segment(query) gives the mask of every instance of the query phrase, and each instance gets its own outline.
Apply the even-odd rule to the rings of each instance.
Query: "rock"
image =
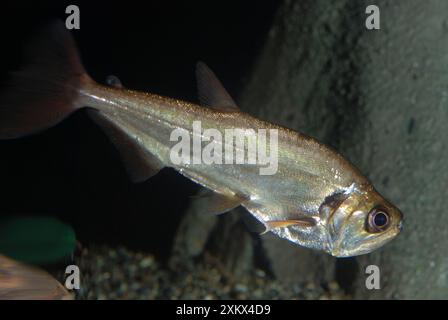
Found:
[[[405,227],[403,233],[391,243],[371,254],[347,261],[337,260],[327,256],[302,250],[288,249],[289,244],[272,239],[264,240],[264,246],[278,280],[305,277],[324,267],[324,278],[333,279],[331,267],[336,265],[346,287],[358,298],[445,298],[448,284],[447,236],[445,208],[444,204],[448,178],[448,147],[446,118],[448,120],[448,43],[445,39],[447,3],[432,0],[423,4],[416,0],[391,2],[381,1],[337,1],[330,8],[327,1],[297,1],[285,2],[279,12],[263,51],[254,65],[250,80],[240,100],[242,109],[258,116],[304,132],[333,146],[362,170],[372,181],[376,188],[400,208],[405,213]],[[381,30],[367,31],[364,26],[366,16],[365,9],[368,4],[378,4],[381,14]],[[381,290],[366,290],[364,269],[370,264],[379,265],[381,272]]]
[[[151,255],[131,251],[123,247],[120,248],[121,260],[115,254],[109,254],[116,248],[100,247],[91,247],[89,251],[84,251],[81,256],[76,258],[75,262],[80,268],[82,276],[81,289],[77,294],[77,299],[215,299],[300,299],[311,298],[315,299],[325,294],[328,298],[333,299],[344,298],[339,292],[326,291],[318,284],[308,284],[305,290],[305,283],[297,283],[293,285],[288,285],[266,277],[255,274],[239,277],[237,282],[226,280],[227,276],[211,264],[201,261],[190,268],[183,267],[166,268],[161,265]],[[142,267],[142,261],[148,259],[154,262],[150,273],[146,267]],[[129,265],[137,266],[137,271],[130,272]],[[105,263],[101,266],[97,266],[100,260]],[[330,283],[326,287],[331,288]]]
[[[445,13],[448,9],[448,3],[443,1],[429,1],[422,3],[416,0],[404,1],[375,1],[383,11],[381,30],[376,33],[365,33],[360,44],[367,61],[360,71],[360,85],[362,89],[364,117],[354,129],[354,133],[363,131],[358,143],[358,148],[346,148],[349,154],[361,156],[355,158],[360,166],[365,170],[378,189],[394,202],[405,213],[404,231],[392,242],[376,252],[358,259],[361,271],[357,284],[356,297],[361,298],[444,299],[448,297],[448,283],[447,230],[448,216],[445,212],[448,181],[448,125],[448,45]],[[365,279],[364,269],[371,264],[378,265],[381,273],[381,290],[367,290],[364,285]]]
[[[434,0],[423,3],[417,0],[401,1],[358,1],[340,0],[329,5],[327,0],[285,1],[278,12],[261,54],[255,62],[242,95],[237,100],[243,111],[308,134],[334,147],[358,167],[373,183],[380,192],[398,206],[405,213],[405,226],[401,236],[372,254],[352,259],[335,259],[324,253],[302,249],[286,241],[268,236],[261,238],[261,250],[255,249],[253,238],[241,235],[237,238],[229,236],[235,222],[230,218],[220,222],[216,227],[207,221],[204,228],[193,225],[188,233],[194,241],[181,238],[190,257],[197,256],[206,246],[207,240],[217,235],[224,241],[236,241],[237,245],[230,245],[228,250],[217,250],[218,257],[232,270],[235,261],[239,275],[254,268],[253,262],[261,252],[264,256],[263,270],[270,272],[281,282],[292,284],[297,282],[328,283],[335,281],[345,290],[354,293],[356,298],[445,298],[448,284],[447,230],[448,215],[444,214],[448,174],[448,147],[446,118],[448,120],[448,44],[446,40],[448,3]],[[381,272],[381,290],[366,290],[364,269],[370,264],[379,265]],[[370,31],[365,28],[365,8],[371,4],[379,5],[381,17],[381,30]],[[252,254],[241,254],[233,251],[241,247],[243,252],[249,252],[252,245]],[[312,292],[307,298],[328,298]]]
[[[292,1],[285,3],[279,11],[273,25],[268,38],[260,56],[254,65],[249,81],[243,92],[240,102],[242,109],[261,118],[299,131],[315,137],[335,147],[339,145],[341,127],[340,118],[348,109],[356,106],[355,91],[346,85],[353,80],[342,57],[350,56],[351,44],[359,35],[355,32],[351,33],[346,30],[352,24],[346,12],[353,9],[352,1],[342,1],[334,2],[330,10],[326,1]],[[327,254],[306,249],[274,236],[267,235],[262,238],[267,260],[276,278],[287,283],[298,281],[328,281],[334,278],[335,259]]]

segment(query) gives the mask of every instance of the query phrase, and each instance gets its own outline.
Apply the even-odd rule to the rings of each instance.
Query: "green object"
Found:
[[[31,264],[42,265],[50,264],[58,262],[64,258],[70,256],[74,250],[76,245],[76,238],[74,230],[68,225],[54,218],[48,217],[14,217],[0,220],[0,253],[16,260]]]

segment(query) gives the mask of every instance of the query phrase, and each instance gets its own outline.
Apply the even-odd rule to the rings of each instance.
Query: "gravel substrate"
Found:
[[[294,284],[287,285],[267,277],[262,270],[254,270],[253,275],[243,278],[233,279],[221,269],[208,262],[200,262],[193,268],[186,269],[184,266],[166,267],[158,263],[153,256],[144,253],[131,251],[123,247],[113,248],[98,246],[83,250],[80,256],[75,261],[81,272],[81,289],[77,291],[77,299],[348,299],[335,282],[323,286],[312,283]]]

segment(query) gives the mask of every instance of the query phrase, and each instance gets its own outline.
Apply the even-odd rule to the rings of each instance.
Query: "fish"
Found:
[[[125,88],[117,77],[112,77],[106,85],[99,84],[88,75],[81,62],[74,40],[61,22],[52,22],[30,41],[28,64],[11,76],[10,85],[0,96],[0,139],[14,139],[43,131],[62,121],[78,109],[86,108],[89,116],[105,133],[116,147],[132,182],[143,182],[165,167],[170,167],[210,191],[207,195],[196,199],[204,210],[212,214],[222,214],[242,205],[269,232],[303,247],[323,251],[337,257],[355,256],[372,252],[395,238],[402,229],[403,213],[381,195],[358,169],[334,149],[305,134],[257,118],[241,110],[216,76],[204,63],[198,62],[196,69],[199,104]],[[248,142],[255,133],[255,147],[265,150],[272,158],[273,173],[261,174],[267,163],[228,163],[196,161],[197,154],[180,162],[173,161],[173,151],[180,143],[179,137],[173,139],[173,132],[181,133],[192,140],[199,139],[199,147],[213,143],[216,148],[213,152],[226,151],[228,146],[234,147],[235,154],[241,152],[248,157],[255,154],[249,143],[237,144],[236,140],[223,141],[215,138],[231,129],[239,129],[250,133],[242,139]],[[260,132],[270,132],[269,145],[266,134],[263,140]],[[206,133],[210,128],[215,134],[214,140]],[[195,125],[199,122],[202,130],[195,130]]]
[[[46,272],[38,268],[27,265],[0,254],[0,300],[73,300],[74,296],[66,290],[59,281]]]

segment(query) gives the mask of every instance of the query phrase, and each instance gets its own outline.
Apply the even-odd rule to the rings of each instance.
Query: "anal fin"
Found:
[[[164,166],[156,157],[145,150],[145,148],[132,138],[128,131],[131,130],[119,119],[114,119],[103,113],[92,109],[88,111],[90,118],[97,123],[109,137],[119,151],[122,160],[130,177],[133,182],[141,182],[146,180],[160,171]]]
[[[225,195],[211,191],[205,194],[192,198],[194,198],[195,205],[199,208],[205,213],[218,215],[229,211],[241,205],[247,198],[243,196],[235,195]]]

